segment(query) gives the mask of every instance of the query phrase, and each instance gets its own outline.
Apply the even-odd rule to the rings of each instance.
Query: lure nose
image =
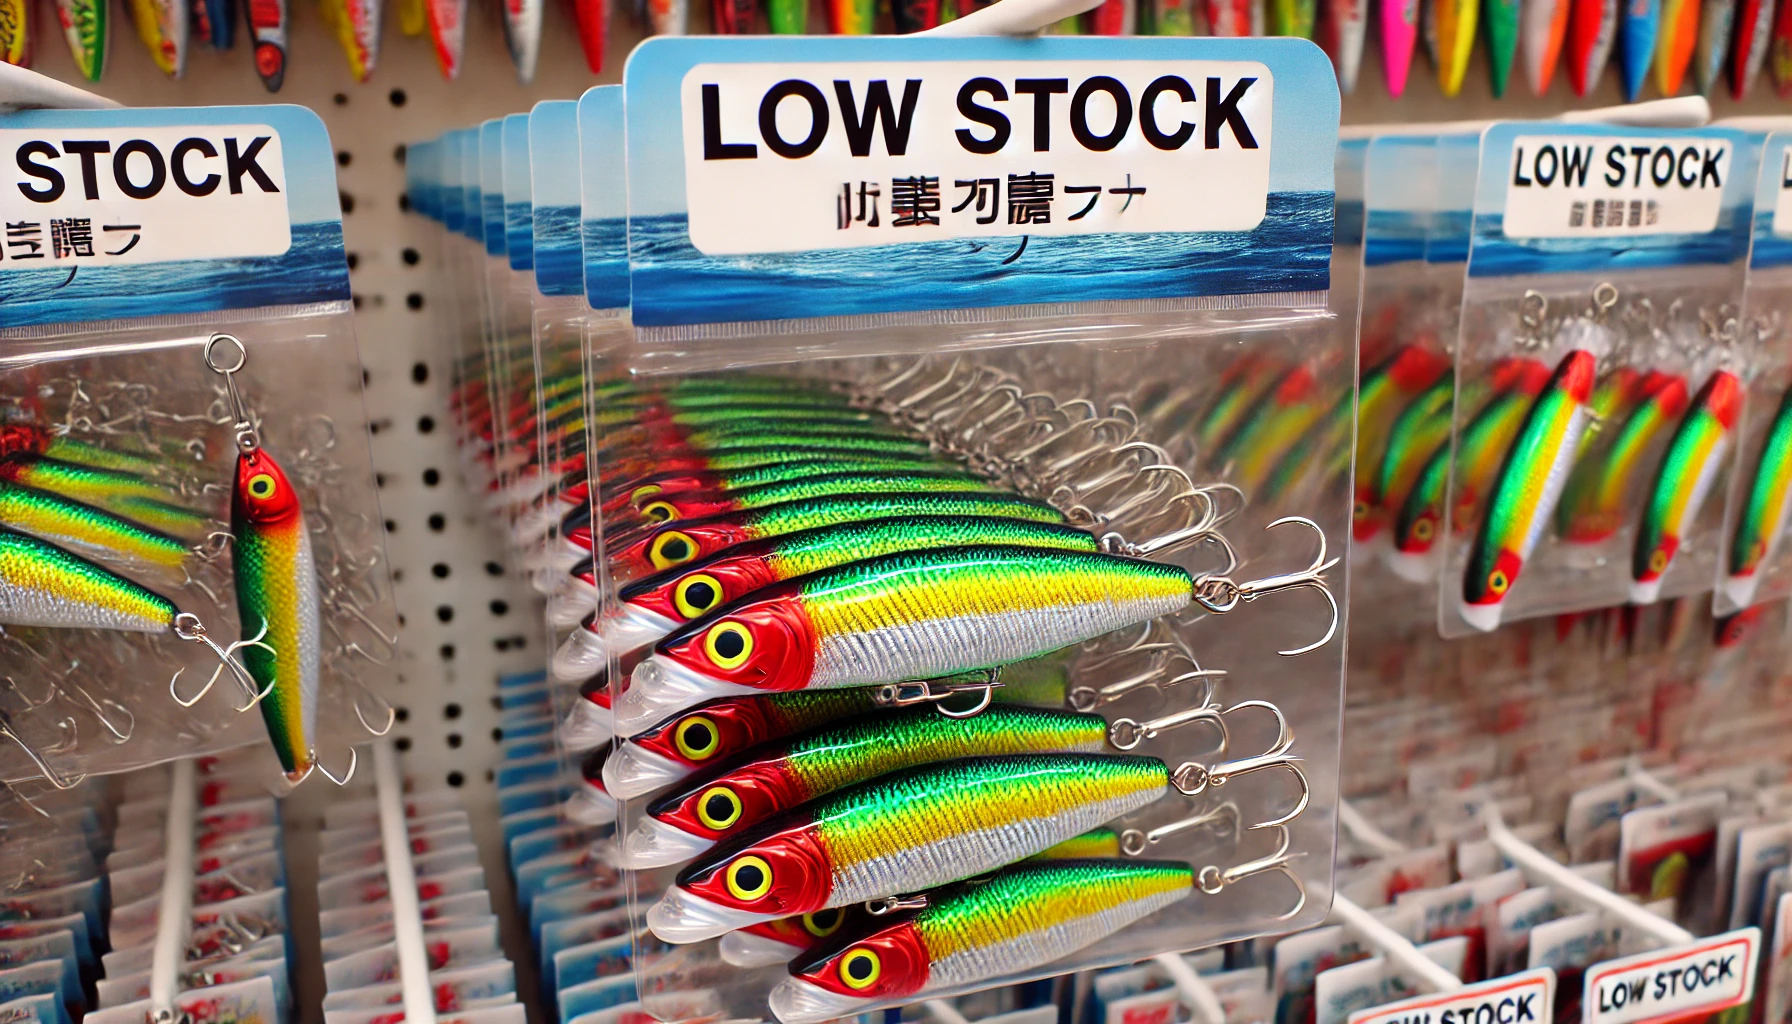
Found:
[[[576,824],[591,826],[610,824],[617,820],[617,801],[599,785],[587,782],[578,789],[564,802],[563,809],[568,820]]]
[[[1503,606],[1501,603],[1476,605],[1462,602],[1459,606],[1461,617],[1478,631],[1491,632],[1499,628]]]
[[[596,624],[598,634],[605,645],[606,653],[620,657],[627,652],[656,643],[680,624],[673,620],[650,610],[631,605],[623,605],[618,614],[600,619]]]
[[[588,700],[581,698],[574,703],[573,707],[559,728],[560,739],[569,751],[581,752],[593,749],[611,741],[614,735],[612,713]]]
[[[602,638],[594,631],[585,627],[574,630],[555,652],[550,664],[552,673],[557,680],[569,683],[582,682],[605,668],[608,650]]]
[[[630,829],[619,851],[618,866],[636,870],[669,866],[687,861],[713,846],[713,841],[693,834],[648,816],[642,818],[637,827]]]
[[[756,913],[747,910],[725,907],[697,896],[681,888],[672,887],[647,912],[647,924],[654,934],[666,942],[684,944],[712,939],[734,930],[774,919],[777,915]],[[818,1020],[828,1019],[839,1014],[830,1013],[826,1018],[812,1018]]]
[[[1661,577],[1647,581],[1632,581],[1629,590],[1629,600],[1631,604],[1641,606],[1655,603],[1659,598],[1663,582]]]
[[[1434,582],[1437,574],[1437,568],[1429,554],[1418,554],[1387,549],[1383,554],[1385,562],[1390,570],[1401,579],[1410,583],[1422,585]]]
[[[646,795],[681,780],[690,774],[690,769],[635,744],[621,744],[603,766],[602,776],[606,791],[619,799],[632,799]]]
[[[733,931],[723,936],[718,945],[718,952],[721,960],[729,965],[742,968],[759,968],[785,964],[803,951],[799,948],[769,937],[744,931]]]
[[[634,670],[628,687],[614,705],[615,727],[624,735],[634,735],[677,711],[714,697],[762,693],[754,688],[724,682],[699,673],[671,659],[655,654],[645,660]]]
[[[1747,608],[1752,604],[1759,580],[1758,572],[1745,575],[1735,575],[1727,576],[1723,584],[1724,593],[1737,608]]]
[[[776,1017],[785,1024],[814,1024],[855,1014],[859,1008],[874,1001],[870,999],[830,992],[802,979],[790,978],[780,982],[769,994],[769,1005]]]

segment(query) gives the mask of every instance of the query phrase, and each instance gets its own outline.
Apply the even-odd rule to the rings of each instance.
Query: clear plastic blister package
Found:
[[[581,703],[586,726],[616,733],[599,777],[621,813],[608,856],[633,871],[637,974],[645,1010],[809,1022],[1317,922],[1330,881],[1344,609],[1337,563],[1348,530],[1348,446],[1325,414],[1350,405],[1355,375],[1349,340],[1326,306],[1333,230],[1334,78],[1321,52],[1302,41],[706,39],[650,40],[625,75],[633,346],[588,347],[593,618],[573,636],[595,657],[609,700]]]
[[[329,140],[316,116],[299,107],[31,112],[0,121],[20,166],[32,167],[6,219],[42,229],[41,262],[8,270],[0,295],[9,313],[0,360],[0,617],[15,702],[7,708],[2,774],[8,781],[41,776],[53,783],[258,741],[263,725],[288,780],[353,772],[355,738],[392,724],[382,693],[390,686],[397,633],[370,457]]]
[[[1542,379],[1505,444],[1487,446],[1480,469],[1458,457],[1453,464],[1438,624],[1446,637],[1495,628],[1503,621],[1683,595],[1709,588],[1720,555],[1723,491],[1743,393],[1735,344],[1757,152],[1747,135],[1727,129],[1653,130],[1584,125],[1498,124],[1484,134],[1457,363],[1457,387],[1481,386],[1493,394]],[[1458,402],[1454,444],[1469,443],[1474,412]]]
[[[1792,136],[1775,132],[1763,142],[1751,229],[1752,241],[1737,344],[1753,374],[1746,379],[1746,407],[1739,433],[1737,471],[1732,474],[1724,521],[1726,542],[1718,568],[1713,611],[1722,616],[1792,594],[1792,579],[1783,542],[1792,495],[1792,373],[1791,324],[1782,311],[1792,293],[1792,248],[1785,239],[1792,233],[1792,219],[1782,209],[1786,193],[1785,155]]]

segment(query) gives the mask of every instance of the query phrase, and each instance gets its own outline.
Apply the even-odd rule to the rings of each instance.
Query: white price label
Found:
[[[866,247],[970,237],[1150,232],[1249,231],[1264,219],[1268,197],[1274,80],[1266,66],[1251,61],[961,62],[701,64],[685,74],[680,95],[690,240],[702,253],[719,255]]]
[[[1792,146],[1783,151],[1779,184],[1774,207],[1772,226],[1773,235],[1792,236]]]
[[[1556,978],[1552,968],[1540,968],[1467,986],[1452,992],[1419,996],[1359,1011],[1350,1015],[1348,1024],[1551,1024]]]
[[[292,244],[281,139],[267,124],[186,126],[17,130],[0,131],[0,268],[73,267],[282,255]]]
[[[1664,950],[1657,950],[1594,965],[1584,976],[1583,1024],[1631,1024],[1691,1014],[1712,1014],[1742,1003],[1752,996],[1759,957],[1760,929],[1750,927]]]
[[[1503,221],[1504,235],[1517,239],[1622,237],[1638,235],[1703,233],[1715,228],[1721,209],[1725,185],[1732,171],[1732,148],[1730,140],[1699,137],[1676,139],[1660,137],[1614,138],[1563,135],[1559,136],[1521,136],[1513,141]]]

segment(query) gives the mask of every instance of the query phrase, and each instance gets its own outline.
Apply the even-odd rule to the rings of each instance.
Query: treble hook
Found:
[[[364,729],[376,737],[383,737],[388,733],[395,723],[395,709],[387,702],[363,683],[356,681],[355,685],[363,692],[374,698],[383,706],[387,713],[386,722],[383,728],[375,729],[368,721],[361,711],[359,698],[350,698],[356,715]]]
[[[263,642],[269,627],[265,618],[257,635],[249,640],[236,641],[222,647],[210,638],[202,621],[190,613],[181,613],[176,616],[172,632],[180,639],[204,644],[220,659],[220,667],[214,671],[203,688],[190,699],[183,699],[176,690],[176,684],[184,669],[178,670],[170,680],[169,691],[172,698],[183,707],[191,708],[208,693],[225,669],[229,669],[233,676],[251,698],[248,704],[236,709],[239,713],[252,709],[273,690],[274,685],[271,681],[266,688],[257,693],[255,680],[234,656],[236,651],[248,647],[256,647],[274,653],[272,648]]]
[[[1299,896],[1294,906],[1274,920],[1288,920],[1299,914],[1307,900],[1306,886],[1290,866],[1291,835],[1285,826],[1279,826],[1280,840],[1275,851],[1265,856],[1226,868],[1208,864],[1197,871],[1196,886],[1206,895],[1216,895],[1231,885],[1255,875],[1272,872],[1284,875],[1295,887]]]
[[[358,756],[353,746],[350,747],[351,759],[350,764],[343,776],[339,778],[329,771],[321,762],[316,759],[315,751],[312,752],[312,767],[306,771],[308,776],[312,769],[322,774],[330,781],[340,787],[348,784],[353,778],[358,762]]]
[[[1140,743],[1153,740],[1166,732],[1189,724],[1200,723],[1210,725],[1220,734],[1220,744],[1216,751],[1223,752],[1229,748],[1230,737],[1224,721],[1225,711],[1218,705],[1203,704],[1194,706],[1143,722],[1130,718],[1121,718],[1112,722],[1108,731],[1108,742],[1117,749],[1125,751],[1135,749]]]
[[[1212,826],[1223,836],[1236,834],[1241,818],[1240,811],[1235,803],[1227,801],[1210,810],[1147,831],[1134,828],[1124,829],[1119,836],[1120,851],[1128,856],[1140,856],[1153,846],[1167,838],[1193,829]]]
[[[79,785],[87,776],[82,774],[69,778],[52,768],[41,755],[14,730],[11,716],[4,711],[0,711],[0,736],[11,740],[19,747],[38,769],[45,781],[59,790],[69,790]]]
[[[1315,589],[1324,596],[1331,608],[1333,618],[1323,636],[1315,642],[1302,647],[1277,652],[1284,657],[1301,656],[1325,645],[1336,635],[1341,616],[1336,600],[1325,583],[1323,574],[1340,562],[1339,558],[1328,559],[1325,532],[1316,522],[1303,516],[1287,516],[1268,524],[1266,531],[1285,524],[1300,523],[1312,529],[1319,539],[1319,551],[1310,566],[1300,571],[1239,583],[1229,579],[1226,574],[1204,575],[1196,578],[1193,600],[1210,612],[1223,613],[1268,594],[1295,589]]]
[[[1171,773],[1171,785],[1185,796],[1198,796],[1211,787],[1221,786],[1237,776],[1270,769],[1285,768],[1294,776],[1300,787],[1300,795],[1293,809],[1278,818],[1248,826],[1249,830],[1281,826],[1299,816],[1309,804],[1311,795],[1309,781],[1296,763],[1301,759],[1289,752],[1294,741],[1294,734],[1284,714],[1275,704],[1260,699],[1237,703],[1220,714],[1228,715],[1248,707],[1259,707],[1269,710],[1277,721],[1278,735],[1271,747],[1261,754],[1205,766],[1193,761],[1184,762]]]

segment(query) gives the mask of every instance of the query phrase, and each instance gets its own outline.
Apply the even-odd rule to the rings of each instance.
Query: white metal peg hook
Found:
[[[1100,0],[1002,0],[956,20],[913,35],[936,37],[957,37],[997,35],[1026,36],[1036,35],[1058,21],[1093,9],[1100,5]]]

